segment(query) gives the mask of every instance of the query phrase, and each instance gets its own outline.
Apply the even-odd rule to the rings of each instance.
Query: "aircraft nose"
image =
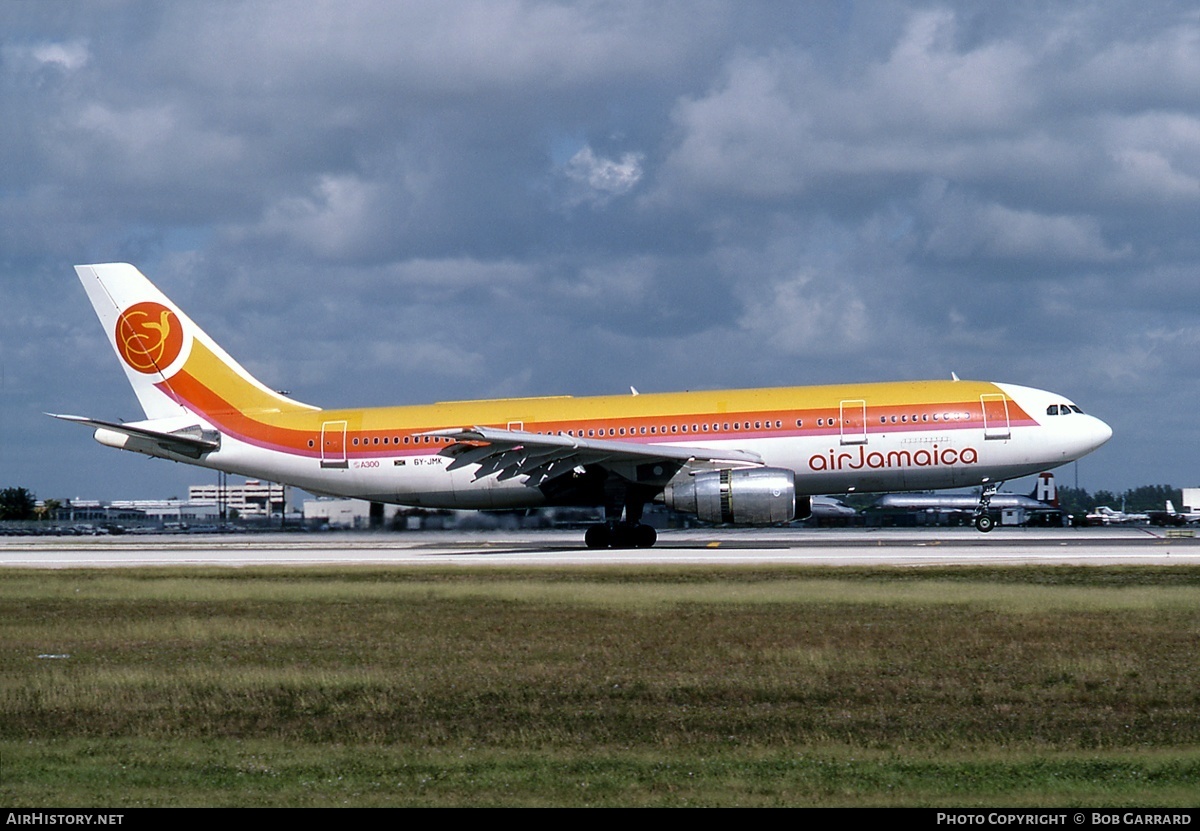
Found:
[[[1089,452],[1098,448],[1104,444],[1112,437],[1113,433],[1112,429],[1108,424],[1093,416],[1088,416],[1089,422],[1089,427],[1086,440],[1088,445]]]

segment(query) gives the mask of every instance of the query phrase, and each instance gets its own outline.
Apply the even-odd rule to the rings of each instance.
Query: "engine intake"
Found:
[[[673,479],[664,489],[664,503],[671,509],[694,514],[707,522],[757,525],[765,525],[789,522],[796,516],[796,499],[794,474],[793,470],[774,468],[751,468],[700,472],[694,475],[682,474]]]

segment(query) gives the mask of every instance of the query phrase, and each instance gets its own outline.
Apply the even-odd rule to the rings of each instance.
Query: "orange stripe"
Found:
[[[450,442],[415,438],[414,433],[457,427],[488,426],[507,427],[507,420],[495,418],[498,407],[518,405],[528,410],[562,410],[566,402],[582,415],[591,408],[614,411],[616,402],[631,405],[651,396],[495,401],[337,411],[297,411],[248,414],[184,369],[160,388],[185,406],[209,420],[224,433],[256,445],[307,456],[320,456],[319,439],[323,422],[347,421],[346,451],[350,455],[396,455],[426,451]],[[716,440],[777,436],[818,436],[839,434],[842,430],[840,402],[834,406],[724,412],[686,412],[677,406],[671,414],[569,418],[555,412],[543,420],[531,412],[523,424],[525,431],[549,433],[570,432],[585,437],[621,439],[648,443],[712,438]],[[938,429],[957,430],[982,428],[982,406],[979,400],[943,402],[916,401],[873,406],[863,393],[877,393],[892,385],[835,388],[839,395],[857,392],[859,396],[846,401],[868,400],[865,429],[868,434]],[[810,401],[814,392],[831,388],[793,388],[789,390],[735,391],[720,393],[677,393],[653,398],[669,398],[677,405],[690,398],[758,396],[764,392],[777,399],[785,391]],[[1010,425],[1025,426],[1038,423],[1008,398]],[[978,384],[992,394],[997,390],[991,385]],[[364,421],[381,425],[363,429]],[[863,429],[856,423],[848,429]]]

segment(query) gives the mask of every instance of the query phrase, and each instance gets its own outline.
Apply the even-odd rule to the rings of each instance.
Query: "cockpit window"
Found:
[[[1048,406],[1047,411],[1047,415],[1058,415],[1059,411],[1058,405],[1054,404]]]
[[[1071,409],[1076,413],[1081,414],[1083,414],[1083,412],[1079,407],[1075,405],[1071,405]]]

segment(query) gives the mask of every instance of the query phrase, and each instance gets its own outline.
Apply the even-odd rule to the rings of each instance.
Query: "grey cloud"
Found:
[[[1030,210],[1018,210],[994,203],[984,204],[958,193],[948,192],[944,182],[934,182],[925,188],[920,201],[929,227],[924,245],[926,251],[938,258],[961,261],[976,259],[1014,260],[1040,263],[1071,262],[1093,263],[1120,260],[1131,256],[1128,247],[1115,249],[1106,242],[1098,221],[1090,216],[1050,215]]]

